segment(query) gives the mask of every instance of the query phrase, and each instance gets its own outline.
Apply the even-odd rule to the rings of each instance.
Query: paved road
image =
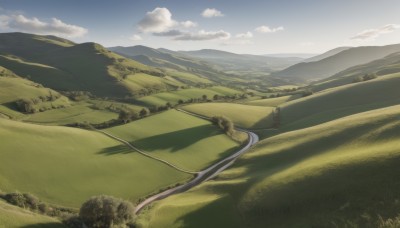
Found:
[[[158,200],[163,199],[171,195],[183,192],[188,190],[197,185],[210,179],[214,177],[234,163],[235,160],[242,154],[249,150],[253,145],[257,143],[259,139],[256,134],[247,130],[237,128],[237,130],[247,133],[249,137],[248,144],[235,153],[224,159],[220,161],[197,173],[194,179],[182,185],[169,189],[157,194],[150,197],[138,204],[135,209],[135,214],[137,214],[146,206],[153,202]],[[182,110],[177,110],[200,118],[209,120],[209,118],[199,115]]]

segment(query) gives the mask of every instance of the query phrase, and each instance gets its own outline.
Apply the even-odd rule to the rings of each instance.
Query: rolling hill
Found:
[[[315,80],[327,78],[350,67],[367,63],[374,60],[380,59],[390,54],[400,51],[400,44],[393,44],[395,45],[379,46],[374,46],[356,47],[348,49],[318,61],[299,63],[283,70],[272,74],[274,76],[300,83],[306,83]]]
[[[312,227],[397,227],[399,219],[400,207],[398,203],[400,186],[397,177],[400,161],[399,145],[400,121],[400,106],[393,106],[347,117],[306,129],[291,132],[263,140],[249,153],[245,154],[230,168],[219,175],[215,180],[207,182],[185,193],[173,196],[157,203],[137,219],[140,226],[147,227]]]
[[[380,76],[388,74],[400,72],[400,51],[389,55],[381,59],[375,60],[371,62],[364,64],[351,67],[332,76],[326,79],[316,82],[308,87],[314,91],[320,91],[329,88],[337,87],[338,86],[347,84],[352,83],[359,77],[361,77],[367,74],[369,75]]]
[[[217,50],[211,49],[201,49],[203,50],[191,51],[180,51],[178,52],[192,57],[203,59],[208,62],[216,64],[220,67],[225,71],[257,71],[270,72],[286,68],[302,61],[302,58],[292,57],[275,57],[255,55],[243,54],[237,54],[224,51]]]
[[[280,106],[281,112],[281,129],[288,130],[298,129],[312,126],[353,114],[374,109],[400,104],[400,90],[397,89],[400,82],[400,73],[396,74],[386,75],[373,80],[338,87],[320,92],[307,97],[288,102]]]
[[[182,85],[177,82],[164,77],[165,75],[159,70],[139,63],[121,56],[109,51],[100,45],[95,43],[90,43],[76,44],[70,41],[52,36],[43,36],[21,33],[0,33],[0,65],[14,72],[20,76],[26,78],[50,88],[60,91],[88,91],[95,95],[103,97],[119,97],[132,96],[138,94],[140,89],[153,88],[157,86],[150,82],[150,83],[139,88],[132,86],[132,82],[126,79],[131,77],[137,73],[141,73],[145,75],[159,77],[163,86],[156,89],[164,91],[168,88],[175,88]]]
[[[350,49],[352,47],[340,47],[333,49],[326,52],[322,54],[308,58],[302,61],[303,62],[314,62],[319,61],[321,60],[337,54],[343,51]]]

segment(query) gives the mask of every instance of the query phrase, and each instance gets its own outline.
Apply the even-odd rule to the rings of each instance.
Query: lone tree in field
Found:
[[[119,226],[127,224],[133,220],[134,211],[134,207],[130,202],[115,198],[111,196],[103,196],[98,196],[92,197],[81,206],[80,210],[79,215],[87,227],[100,228],[110,228],[114,226]]]
[[[215,116],[211,118],[212,122],[225,132],[228,135],[232,137],[235,132],[235,130],[233,122],[228,118],[224,116]]]

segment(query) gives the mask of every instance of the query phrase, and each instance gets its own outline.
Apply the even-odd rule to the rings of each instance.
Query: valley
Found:
[[[355,35],[351,42],[336,42],[335,46],[314,42],[288,42],[286,35],[296,31],[282,26],[260,26],[246,32],[229,33],[224,30],[208,31],[196,28],[208,23],[218,25],[233,15],[233,11],[221,12],[214,8],[208,8],[198,15],[197,22],[175,18],[166,7],[158,7],[138,19],[136,31],[128,43],[118,41],[128,37],[111,33],[120,25],[103,23],[111,31],[87,29],[53,18],[47,22],[23,16],[24,12],[4,10],[0,4],[0,227],[128,228],[201,227],[363,227],[391,228],[400,226],[400,182],[398,178],[400,158],[400,44],[393,42],[373,43],[380,35],[392,33],[400,26],[393,24]],[[126,17],[126,12],[118,14],[114,12],[109,19]],[[77,11],[77,22],[83,14],[74,6],[63,6]],[[361,44],[354,41],[369,35],[370,39]]]

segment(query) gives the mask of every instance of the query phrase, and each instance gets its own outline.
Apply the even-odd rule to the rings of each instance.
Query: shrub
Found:
[[[91,227],[106,228],[111,227],[114,225],[121,225],[125,224],[129,222],[133,219],[134,209],[133,205],[129,202],[118,199],[111,196],[103,196],[98,196],[92,197],[82,205],[79,214],[80,217],[87,226]]]

